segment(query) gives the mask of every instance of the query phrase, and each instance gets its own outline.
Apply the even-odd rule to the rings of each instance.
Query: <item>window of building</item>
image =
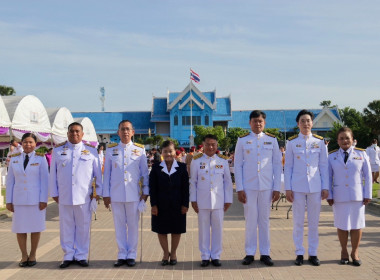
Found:
[[[182,125],[185,126],[190,126],[191,124],[190,120],[190,116],[182,116]],[[201,117],[199,116],[192,116],[192,125],[201,125]]]
[[[174,117],[174,125],[177,126],[178,124],[178,117],[176,114]]]
[[[205,125],[208,126],[209,124],[209,117],[207,114],[205,117]]]

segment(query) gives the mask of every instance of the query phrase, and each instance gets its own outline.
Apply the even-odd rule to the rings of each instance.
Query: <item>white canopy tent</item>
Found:
[[[51,131],[52,135],[50,140],[52,140],[54,144],[58,144],[63,142],[67,140],[67,133],[69,124],[71,124],[74,120],[70,111],[65,107],[60,107],[62,108],[48,108],[46,109],[51,125]]]
[[[50,137],[51,132],[51,128],[48,116],[45,108],[40,100],[36,97],[31,95],[25,96],[3,96],[2,99],[11,121],[11,129],[9,139],[12,135],[21,140],[22,135],[27,132],[31,132],[35,133],[39,141],[46,142]]]
[[[85,117],[83,118],[74,118],[74,121],[79,123],[82,124],[84,133],[83,139],[81,139],[85,142],[89,143],[94,146],[97,147],[98,145],[98,141],[96,131],[94,126],[92,122],[89,118]]]
[[[11,125],[11,121],[8,112],[1,96],[0,97],[0,149],[5,149],[9,147],[9,130]]]

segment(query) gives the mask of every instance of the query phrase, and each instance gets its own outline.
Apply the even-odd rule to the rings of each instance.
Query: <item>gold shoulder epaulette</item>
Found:
[[[314,137],[319,139],[321,140],[325,139],[323,137],[316,134],[313,134]]]
[[[145,148],[143,144],[135,143],[136,142],[132,143],[136,146],[144,149]]]
[[[367,150],[364,149],[355,147],[354,149],[356,150],[365,151]]]
[[[193,160],[195,160],[202,157],[203,155],[203,153],[198,153],[197,155],[193,157]]]
[[[88,143],[85,143],[85,145],[90,147],[94,148],[96,147]]]
[[[221,154],[217,154],[218,157],[223,159],[228,160],[228,157]]]
[[[106,147],[111,148],[115,147],[119,144],[116,143],[112,143],[110,144]]]
[[[265,134],[271,137],[276,138],[275,135],[271,134],[267,132],[265,132]]]
[[[337,149],[335,149],[329,152],[329,154],[331,154],[339,150]]]
[[[18,153],[10,155],[10,157],[15,157],[21,155],[21,153]]]
[[[35,155],[38,156],[44,157],[46,155],[44,153],[36,152]]]
[[[299,135],[294,135],[290,137],[289,136],[288,141],[290,141],[297,138],[298,136]]]
[[[251,134],[249,133],[247,133],[241,136],[238,137],[241,138],[242,138],[247,136]]]
[[[66,140],[65,142],[63,142],[55,146],[55,148],[65,145],[67,142]]]

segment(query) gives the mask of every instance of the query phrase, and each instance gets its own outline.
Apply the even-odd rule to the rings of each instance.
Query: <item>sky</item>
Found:
[[[163,0],[75,1],[5,1],[0,1],[0,84],[13,87],[19,96],[31,94],[37,96],[47,108],[66,107],[73,112],[101,111],[100,87],[105,87],[106,94],[105,111],[150,111],[152,107],[152,96],[165,97],[168,91],[180,92],[188,85],[190,67],[199,74],[201,81],[196,85],[200,91],[216,90],[218,98],[231,95],[233,110],[318,108],[321,101],[330,100],[341,108],[348,106],[360,111],[372,101],[380,98],[380,1],[364,0],[266,1],[218,0],[167,1]]]

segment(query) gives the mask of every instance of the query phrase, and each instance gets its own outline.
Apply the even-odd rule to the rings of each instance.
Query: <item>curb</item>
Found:
[[[366,207],[369,212],[376,215],[380,215],[380,203],[379,205],[380,199],[373,199]]]

